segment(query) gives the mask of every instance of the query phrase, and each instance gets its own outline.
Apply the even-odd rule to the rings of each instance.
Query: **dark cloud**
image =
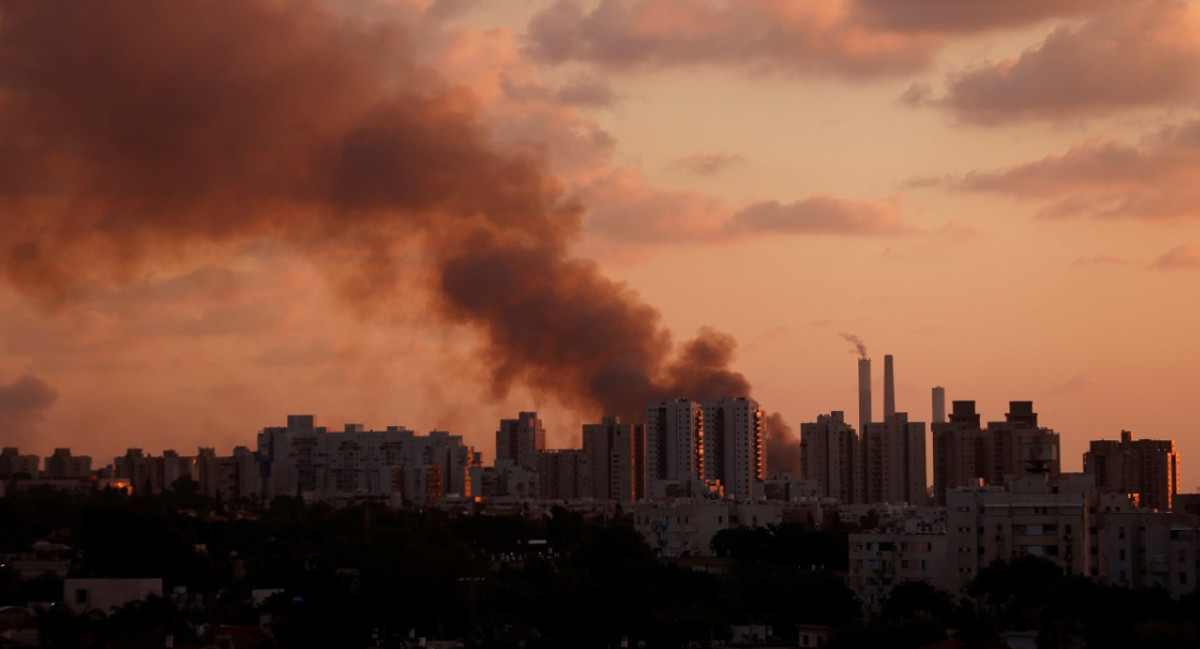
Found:
[[[1194,180],[1200,172],[1200,119],[1180,125],[1163,128],[1135,145],[1116,141],[1090,140],[1077,144],[1062,154],[996,171],[970,173],[952,184],[956,189],[1000,193],[1024,199],[1050,202],[1041,212],[1042,217],[1062,218],[1086,215],[1150,219],[1176,219],[1200,217],[1200,188]]]
[[[1136,107],[1191,102],[1200,97],[1200,77],[1193,72],[1200,66],[1200,9],[1189,0],[1133,0],[1096,14],[1080,27],[1058,27],[1040,45],[1012,59],[952,76],[946,96],[940,103],[965,122],[997,124],[1030,119],[1060,120]]]
[[[856,23],[838,3],[798,3],[780,0],[737,3],[681,2],[674,0],[603,0],[589,12],[577,1],[561,0],[535,16],[529,24],[526,45],[533,57],[554,64],[577,59],[616,70],[694,65],[723,65],[756,70],[766,69],[789,73],[824,74],[858,77],[905,73],[921,68],[929,63],[941,39],[922,34],[903,34]]]
[[[744,157],[740,154],[723,151],[716,151],[712,152],[699,152],[675,161],[674,165],[695,175],[705,177],[718,175],[730,167],[743,161]]]
[[[1025,25],[1049,19],[1075,15],[1093,11],[1102,6],[1116,4],[1119,0],[1006,0],[1002,2],[974,2],[958,0],[855,0],[852,4],[855,12],[863,22],[874,25],[881,29],[915,32],[972,33],[1005,27]]]
[[[27,294],[60,306],[89,286],[130,283],[160,262],[209,264],[266,240],[301,252],[336,281],[342,300],[365,314],[401,291],[424,290],[446,323],[472,325],[483,337],[482,365],[497,396],[522,383],[582,410],[634,415],[649,401],[678,393],[700,398],[750,392],[745,378],[729,369],[734,341],[708,330],[676,351],[655,310],[566,251],[579,232],[583,209],[565,198],[536,149],[499,151],[492,145],[475,98],[412,61],[409,36],[398,21],[368,22],[330,15],[312,3],[257,0],[132,0],[98,3],[81,0],[0,0],[0,204],[10,226],[0,232],[0,260],[5,278]],[[271,315],[241,304],[179,321],[180,333],[220,334],[223,319],[258,321]]]
[[[1186,244],[1172,248],[1159,257],[1151,267],[1160,270],[1177,270],[1186,269],[1191,270],[1200,269],[1200,245],[1192,244]]]
[[[9,384],[0,383],[0,443],[7,446],[20,446],[31,441],[38,425],[42,421],[47,410],[51,408],[58,399],[58,392],[45,380],[30,374],[24,374]]]
[[[758,0],[751,2],[686,2],[678,0],[603,0],[587,10],[579,0],[560,0],[531,19],[525,46],[534,57],[545,62],[583,61],[612,69],[635,69],[695,65],[720,65],[755,71],[858,77],[906,74],[925,68],[951,38],[996,29],[1033,24],[1047,19],[1074,16],[1118,0],[1008,0],[1004,2],[967,2],[960,0],[830,0],[826,2],[797,2],[790,0]]]
[[[572,79],[557,89],[556,98],[562,103],[583,108],[605,108],[612,107],[618,100],[617,94],[609,83],[599,78],[588,76],[580,76]]]

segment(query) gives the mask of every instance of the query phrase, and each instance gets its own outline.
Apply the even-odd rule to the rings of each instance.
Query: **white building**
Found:
[[[733,501],[697,498],[667,502],[640,502],[633,505],[634,525],[659,556],[670,558],[712,556],[711,540],[719,531],[740,526],[761,527],[782,523],[783,507],[780,503],[741,503]]]
[[[315,425],[312,415],[288,415],[288,427],[265,428],[258,436],[258,458],[263,467],[266,496],[301,495],[314,500],[344,502],[373,497],[415,504],[427,504],[449,494],[472,496],[469,470],[478,460],[472,448],[464,445],[460,436],[437,430],[424,437],[400,426],[390,426],[384,431],[365,430],[361,424],[348,424],[342,432],[332,433]]]

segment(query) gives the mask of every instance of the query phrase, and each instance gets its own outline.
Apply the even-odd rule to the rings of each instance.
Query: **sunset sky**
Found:
[[[580,424],[656,395],[752,387],[753,398],[794,426],[835,409],[857,420],[855,334],[868,346],[880,391],[883,354],[895,356],[898,409],[928,422],[931,386],[944,385],[948,400],[975,399],[984,420],[1002,420],[1009,400],[1032,400],[1043,424],[1061,433],[1063,469],[1077,471],[1089,438],[1173,438],[1181,455],[1181,492],[1198,490],[1200,353],[1200,4],[1191,0],[729,0],[480,1],[0,0],[0,261],[0,443],[43,455],[63,445],[105,464],[126,448],[228,451],[293,413],[314,413],[321,424],[450,429],[491,457],[497,419],[535,408],[543,415],[552,447],[577,446]]]

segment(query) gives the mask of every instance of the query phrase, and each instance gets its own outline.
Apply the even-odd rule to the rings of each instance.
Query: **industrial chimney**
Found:
[[[932,423],[944,423],[946,420],[945,397],[945,390],[942,386],[932,387]]]
[[[858,362],[859,380],[859,426],[860,434],[865,428],[866,424],[871,423],[871,411],[872,407],[871,390],[871,383],[870,358],[860,358]]]
[[[893,360],[893,356],[889,354],[884,356],[884,399],[883,408],[884,422],[888,422],[894,417],[895,413],[894,379]]]

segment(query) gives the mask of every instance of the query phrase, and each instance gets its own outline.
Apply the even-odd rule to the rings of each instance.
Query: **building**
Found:
[[[645,499],[646,495],[645,479],[646,443],[644,423],[623,423],[616,417],[604,417],[600,424],[584,424],[582,432],[583,451],[590,473],[592,497],[598,500],[612,500],[626,502]]]
[[[0,478],[5,480],[19,476],[28,479],[39,479],[41,460],[37,454],[21,455],[16,447],[5,447],[0,452]]]
[[[92,610],[100,611],[107,614],[117,607],[136,601],[140,601],[151,595],[162,597],[163,593],[162,578],[141,579],[137,578],[68,578],[63,581],[63,601],[69,609],[77,614]]]
[[[70,449],[66,448],[56,448],[51,456],[45,458],[44,471],[42,477],[48,479],[55,480],[85,478],[91,475],[92,458],[88,456],[72,456]]]
[[[976,486],[986,482],[990,472],[991,447],[988,435],[981,426],[981,417],[976,411],[974,401],[953,401],[949,421],[931,424],[933,452],[933,485],[935,502],[940,505],[946,505],[947,490],[961,487]]]
[[[232,456],[217,456],[214,448],[199,447],[196,459],[196,472],[200,491],[210,497],[221,497],[227,499],[240,499],[259,500],[261,493],[261,479],[258,459],[255,453],[243,446],[234,447]]]
[[[703,403],[703,423],[702,450],[705,480],[718,482],[723,486],[725,496],[742,500],[753,499],[755,495],[755,486],[765,478],[764,433],[765,411],[754,401],[743,397],[729,398]]]
[[[881,533],[857,533],[849,535],[849,565],[847,583],[868,610],[877,612],[893,587],[907,581],[921,581],[954,593],[962,586],[953,575],[943,569],[948,540],[945,532],[929,533],[885,532]]]
[[[539,459],[538,492],[540,498],[562,500],[577,500],[592,497],[593,492],[588,458],[583,450],[573,449],[547,450],[541,453]]]
[[[1084,471],[1095,478],[1097,489],[1102,492],[1127,494],[1134,498],[1139,507],[1168,511],[1172,508],[1174,498],[1178,491],[1178,457],[1173,440],[1156,440],[1144,439],[1134,440],[1130,431],[1122,430],[1120,441],[1106,440],[1090,441],[1089,450],[1083,455]]]
[[[1004,486],[955,488],[948,492],[947,505],[948,564],[964,583],[974,577],[980,569],[997,560],[1007,560],[1026,555],[1041,556],[1054,562],[1068,575],[1095,575],[1096,569],[1092,528],[1096,526],[1094,482],[1085,474],[1067,474],[1055,478],[1044,472],[1012,476]]]
[[[427,504],[447,495],[470,496],[473,492],[469,473],[478,463],[478,455],[457,436],[444,431],[433,431],[423,436],[400,426],[389,426],[383,431],[366,430],[361,424],[347,424],[343,431],[333,433],[316,425],[312,415],[288,415],[288,426],[265,428],[259,433],[257,454],[263,479],[262,497],[297,496],[326,502],[347,503],[368,498],[386,499],[392,503]],[[530,472],[536,474],[536,462]]]
[[[1007,476],[1020,475],[1030,468],[1049,473],[1052,477],[1060,474],[1059,437],[1053,430],[1038,426],[1038,418],[1031,401],[1011,401],[1004,422],[989,422],[985,428],[980,427],[980,415],[975,411],[975,401],[954,401],[949,421],[932,425],[934,496],[938,503],[945,503],[947,491],[954,488],[984,485],[1004,485]]]
[[[782,523],[783,506],[778,503],[750,503],[700,498],[668,502],[640,502],[633,505],[634,525],[658,556],[670,558],[713,556],[711,541],[719,531],[740,526],[751,527],[764,527]]]
[[[1200,571],[1200,522],[1195,516],[1139,509],[1135,511],[1122,511],[1105,514],[1100,538],[1099,577],[1110,584],[1133,588],[1164,588],[1176,599],[1196,592],[1198,575]]]
[[[821,496],[836,499],[844,503],[858,502],[859,498],[858,487],[860,483],[859,442],[858,434],[844,420],[844,412],[834,411],[827,415],[819,415],[816,422],[802,423],[800,427],[801,434],[802,478],[817,483]]]
[[[674,399],[646,406],[645,413],[646,457],[646,480],[648,493],[652,495],[670,491],[668,483],[679,485],[703,481],[705,473],[703,449],[704,425],[702,404],[686,399]]]
[[[925,449],[925,424],[921,422],[908,422],[907,413],[900,412],[889,415],[883,422],[866,424],[861,439],[863,463],[862,478],[862,500],[869,503],[906,503],[923,506],[927,500]]]
[[[517,419],[502,419],[496,434],[496,460],[511,460],[519,466],[536,471],[539,466],[539,454],[546,448],[545,431],[536,412],[520,412]]]
[[[114,478],[127,482],[135,493],[156,494],[175,487],[180,479],[199,480],[197,458],[181,456],[173,450],[165,450],[161,456],[146,455],[141,448],[130,448],[125,455],[114,459]]]
[[[1004,484],[1006,476],[1019,475],[1029,469],[1048,472],[1052,478],[1061,473],[1059,435],[1050,429],[1038,426],[1038,416],[1031,401],[1010,401],[1004,422],[989,422],[987,427],[992,443],[992,468],[989,479],[989,484]]]

